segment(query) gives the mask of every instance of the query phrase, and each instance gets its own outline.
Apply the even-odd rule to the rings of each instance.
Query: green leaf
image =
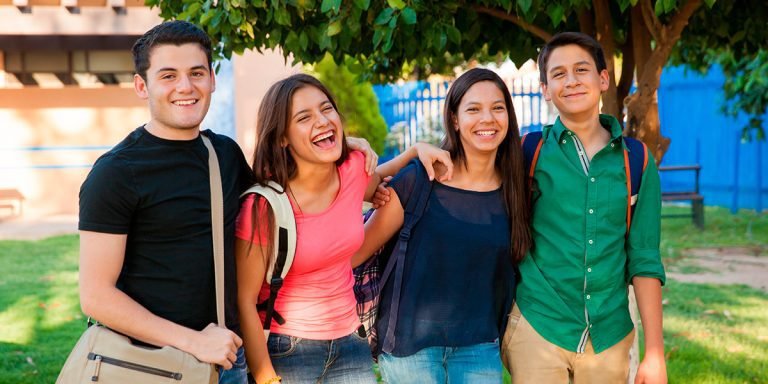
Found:
[[[328,25],[327,31],[327,35],[330,36],[334,36],[341,32],[342,26],[342,24],[340,20],[336,20]]]
[[[341,4],[341,0],[323,0],[321,4],[321,11],[322,13],[326,13],[330,10],[334,10],[334,13],[338,13],[340,9]]]
[[[304,50],[305,51],[307,49],[309,41],[309,38],[306,32],[304,31],[302,31],[299,36],[299,43],[303,51]]]
[[[291,24],[290,19],[290,15],[287,9],[285,8],[278,8],[274,10],[274,18],[277,23],[281,25],[288,26],[292,25]]]
[[[705,0],[705,3],[708,8],[712,8],[714,4],[717,1],[715,0]]]
[[[397,14],[395,14],[390,20],[388,24],[389,28],[393,29],[396,27],[398,18],[400,16]]]
[[[393,45],[394,40],[393,37],[393,29],[391,29],[387,31],[385,39],[384,45],[382,48],[383,53],[388,53],[391,49]]]
[[[518,6],[522,9],[523,13],[528,13],[528,12],[530,9],[532,4],[532,0],[517,0]]]
[[[243,29],[244,29],[248,36],[252,39],[256,38],[255,37],[253,26],[249,23],[245,22],[241,27]]]
[[[432,45],[439,51],[444,49],[447,42],[447,37],[446,33],[442,30],[436,30],[433,36],[433,40]]]
[[[374,24],[379,25],[383,25],[389,22],[394,12],[394,8],[384,8],[379,14],[376,19],[375,18]]]
[[[395,8],[401,10],[407,6],[403,0],[387,0],[388,5],[392,8]]]
[[[187,13],[191,15],[196,13],[200,10],[201,6],[201,3],[200,3],[194,2],[196,3],[192,3],[185,11]]]
[[[501,6],[504,10],[508,12],[511,10],[512,4],[511,0],[500,0],[499,2]]]
[[[558,4],[548,8],[547,12],[552,22],[553,27],[557,27],[563,20],[564,15],[565,11],[562,5]]]
[[[354,0],[354,3],[359,9],[366,10],[370,7],[370,0]]]
[[[661,0],[665,3],[664,4],[665,13],[668,13],[672,11],[676,8],[677,2],[677,0]]]
[[[454,43],[456,44],[460,44],[461,40],[461,33],[456,27],[448,25],[446,29],[448,39]]]
[[[380,28],[374,31],[373,40],[373,45],[375,50],[378,47],[382,40],[384,35],[385,30]]]
[[[206,26],[216,14],[216,10],[210,9],[200,17],[200,25],[202,26]]]
[[[230,24],[235,25],[239,25],[242,21],[242,16],[241,12],[237,9],[233,9],[229,14],[229,20]]]
[[[403,21],[406,25],[409,25],[416,24],[417,20],[417,15],[415,11],[411,8],[407,7],[403,9],[401,13],[401,17]]]

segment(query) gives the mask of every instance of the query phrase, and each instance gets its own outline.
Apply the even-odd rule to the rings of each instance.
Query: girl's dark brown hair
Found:
[[[460,103],[467,91],[476,83],[486,81],[492,82],[503,94],[508,116],[508,130],[505,139],[498,148],[496,153],[495,166],[501,177],[502,192],[506,209],[509,219],[511,238],[510,250],[512,259],[515,263],[519,263],[524,257],[531,244],[531,237],[529,223],[530,213],[528,203],[528,191],[524,169],[524,161],[519,131],[510,93],[504,82],[495,72],[481,68],[474,68],[461,75],[451,86],[446,96],[444,108],[444,126],[446,135],[440,147],[449,152],[455,164],[466,167],[467,163],[466,155],[458,132],[454,127],[458,117],[457,112]]]
[[[272,85],[263,98],[258,111],[256,143],[253,160],[253,181],[266,186],[269,181],[274,181],[282,187],[283,191],[287,191],[288,181],[297,173],[297,165],[289,150],[282,144],[290,125],[293,96],[300,88],[313,87],[324,93],[335,110],[342,116],[330,91],[318,80],[314,77],[306,74],[296,74],[281,80]],[[268,207],[267,214],[270,225],[269,236],[270,241],[267,245],[267,256],[272,257],[275,222],[272,208]],[[345,134],[342,129],[341,145],[342,151],[340,158],[335,162],[339,166],[348,158],[349,152]],[[252,220],[255,229],[254,233],[260,233],[260,208],[258,203],[254,203],[252,213]]]

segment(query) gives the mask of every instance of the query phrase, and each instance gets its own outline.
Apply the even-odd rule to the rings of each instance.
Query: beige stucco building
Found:
[[[156,9],[150,9],[137,0],[0,0],[0,221],[18,213],[14,199],[2,199],[3,192],[18,190],[24,197],[23,214],[25,218],[59,214],[76,214],[79,187],[95,159],[135,128],[148,120],[148,107],[134,93],[130,48],[137,37],[161,21]],[[225,65],[219,74],[212,112],[203,126],[230,135],[236,139],[250,160],[254,144],[256,114],[260,99],[272,82],[299,70],[289,66],[279,53],[258,54],[250,52]]]

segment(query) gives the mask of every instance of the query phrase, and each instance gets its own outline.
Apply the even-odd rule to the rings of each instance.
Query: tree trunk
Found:
[[[643,46],[638,46],[635,51],[637,62],[643,69],[638,68],[637,91],[626,99],[627,115],[627,125],[625,129],[628,135],[642,140],[649,148],[657,163],[661,162],[670,144],[670,139],[661,135],[657,99],[657,92],[663,67],[666,63],[672,50],[693,13],[701,6],[703,0],[688,0],[670,19],[668,24],[662,24],[656,16],[650,0],[641,0],[635,7],[639,7],[647,33],[653,36],[655,45],[647,60],[642,60]],[[643,40],[639,33],[639,29],[632,29],[635,41]]]
[[[608,0],[595,0],[593,3],[595,17],[594,18],[595,22],[596,38],[603,48],[606,64],[609,75],[609,87],[607,91],[603,93],[602,100],[603,104],[602,109],[602,113],[609,114],[620,119],[620,110],[617,98],[617,91],[615,73],[615,57],[616,45],[613,32],[611,15]]]

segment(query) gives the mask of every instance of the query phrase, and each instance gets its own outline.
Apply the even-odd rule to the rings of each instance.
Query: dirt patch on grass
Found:
[[[684,257],[668,268],[667,276],[672,279],[683,282],[723,284],[744,284],[768,293],[768,246],[756,246],[754,247],[727,247],[686,249],[683,253]]]

